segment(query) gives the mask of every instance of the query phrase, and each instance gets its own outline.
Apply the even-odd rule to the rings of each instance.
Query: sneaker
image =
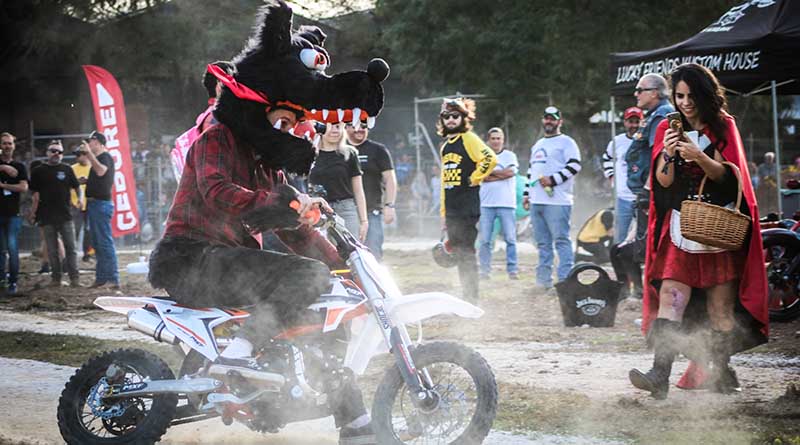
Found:
[[[537,283],[533,288],[532,291],[536,294],[540,294],[544,295],[549,294],[552,289],[555,289],[550,285],[546,285]]]
[[[48,287],[54,288],[58,288],[62,286],[62,283],[60,279],[52,279],[50,283],[49,282]]]
[[[78,288],[82,287],[78,278],[73,278],[75,279],[70,279],[70,283],[69,286],[73,288]]]
[[[39,269],[38,274],[45,274],[50,273],[51,270],[49,264],[47,263],[43,263],[41,266],[40,271]]]
[[[99,281],[95,281],[92,285],[89,286],[90,289],[95,289],[100,288],[106,285],[109,282],[104,281],[100,282]]]
[[[511,272],[513,273],[509,273],[508,276],[510,280],[519,280],[519,274],[515,272]]]
[[[116,290],[117,291],[121,290],[121,286],[119,283],[115,283],[113,284],[112,284],[108,287],[112,290]]]
[[[16,295],[18,291],[17,287],[17,283],[9,283],[6,291],[7,295]]]
[[[377,440],[372,427],[370,423],[364,426],[359,428],[341,427],[339,434],[339,445],[377,445]]]

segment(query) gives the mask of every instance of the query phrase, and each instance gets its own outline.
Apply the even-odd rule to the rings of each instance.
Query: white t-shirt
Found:
[[[574,175],[581,170],[580,160],[581,156],[576,142],[569,136],[560,134],[552,137],[545,137],[537,141],[531,149],[530,164],[528,175],[529,179],[528,190],[530,202],[534,204],[557,205],[572,205],[574,201],[573,191],[574,183]],[[552,176],[556,183],[553,187],[553,196],[548,195],[538,180],[541,176],[547,177]]]
[[[628,137],[626,133],[622,133],[615,136],[614,140],[609,142],[606,151],[608,157],[614,157],[615,161],[614,180],[616,191],[617,198],[627,201],[634,201],[636,198],[627,185],[627,175],[628,167],[625,156],[633,140],[632,138]],[[613,155],[614,142],[616,146],[616,155]]]
[[[497,154],[497,164],[493,171],[498,171],[513,168],[514,176],[504,180],[486,182],[482,182],[480,188],[480,201],[482,207],[505,207],[516,208],[516,175],[518,171],[518,162],[517,157],[511,150],[504,150]]]

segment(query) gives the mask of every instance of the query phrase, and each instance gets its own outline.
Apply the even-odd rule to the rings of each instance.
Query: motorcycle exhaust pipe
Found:
[[[221,364],[212,364],[208,371],[208,375],[214,377],[225,380],[232,374],[237,374],[260,388],[270,391],[278,391],[282,388],[286,381],[283,375],[276,373],[261,371],[240,367]]]
[[[164,380],[156,380],[144,382],[128,383],[120,385],[113,385],[107,393],[102,396],[104,399],[113,398],[163,394],[206,394],[217,390],[222,387],[223,383],[222,381],[210,378],[198,378],[194,379]]]
[[[128,312],[127,316],[128,320],[128,326],[133,329],[152,337],[157,341],[175,345],[179,343],[179,339],[167,329],[164,323],[158,315],[143,309],[136,309]]]

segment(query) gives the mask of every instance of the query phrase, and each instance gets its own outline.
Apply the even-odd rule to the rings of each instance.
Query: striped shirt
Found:
[[[569,136],[561,134],[549,137],[545,137],[536,142],[531,149],[531,153],[527,178],[528,183],[525,194],[533,204],[559,205],[572,205],[574,201],[573,191],[575,175],[581,170],[581,156],[576,142]],[[554,184],[552,196],[546,192],[539,181],[540,177],[549,177]]]

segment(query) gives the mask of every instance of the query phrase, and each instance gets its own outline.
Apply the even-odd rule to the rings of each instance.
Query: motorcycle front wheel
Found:
[[[123,398],[110,400],[101,398],[110,383],[106,372],[112,364],[120,371],[114,377],[121,384],[133,384],[153,380],[174,379],[174,375],[165,362],[151,353],[134,349],[124,349],[107,352],[89,360],[70,378],[60,397],[57,412],[58,424],[62,437],[68,445],[107,444],[111,445],[124,444],[149,445],[158,441],[168,428],[175,414],[178,396],[171,394]]]
[[[396,365],[387,371],[376,391],[372,411],[372,419],[378,443],[383,444],[450,444],[469,445],[482,443],[489,432],[495,419],[498,395],[495,377],[489,365],[480,354],[462,345],[446,342],[438,342],[419,346],[411,355],[418,372],[427,371],[434,386],[430,388],[439,400],[434,407],[424,409],[416,407],[410,398],[416,395],[410,394]]]

